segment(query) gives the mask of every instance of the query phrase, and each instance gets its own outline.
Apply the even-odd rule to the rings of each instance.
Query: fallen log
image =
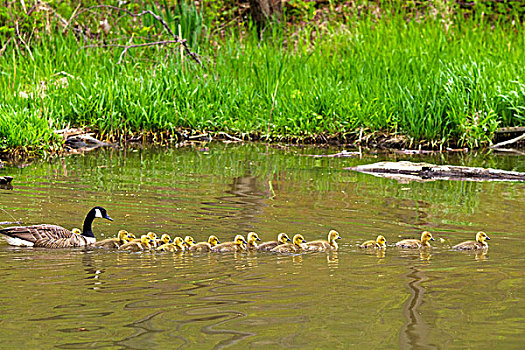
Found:
[[[508,171],[496,169],[460,166],[444,165],[438,165],[426,163],[416,163],[405,161],[398,162],[382,162],[352,167],[346,169],[382,177],[386,177],[401,180],[430,181],[441,180],[476,181],[525,181],[525,173],[521,172]]]
[[[0,184],[7,185],[5,184],[10,184],[13,179],[13,177],[9,176],[0,176]]]

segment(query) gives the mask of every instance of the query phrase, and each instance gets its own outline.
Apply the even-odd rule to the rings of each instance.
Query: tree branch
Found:
[[[70,22],[85,12],[92,10],[92,9],[105,8],[126,13],[128,15],[134,17],[141,17],[145,15],[149,15],[162,24],[165,29],[174,39],[172,42],[178,43],[182,45],[187,55],[200,65],[203,65],[198,55],[190,50],[185,39],[180,38],[179,36],[175,35],[167,23],[158,15],[149,10],[147,10],[137,13],[136,14],[126,9],[110,5],[96,5],[89,7],[85,8],[79,11],[73,16],[71,17]],[[153,45],[146,45],[140,44],[143,46],[159,45],[154,43],[150,43]],[[131,47],[124,46],[126,51]],[[140,47],[139,45],[134,47]]]

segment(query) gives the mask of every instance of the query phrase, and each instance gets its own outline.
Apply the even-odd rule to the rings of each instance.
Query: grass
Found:
[[[16,149],[30,152],[57,151],[62,143],[52,132],[67,125],[92,127],[103,137],[117,139],[144,132],[167,132],[173,134],[181,128],[201,132],[225,132],[235,135],[249,135],[267,140],[299,140],[316,139],[320,135],[354,139],[362,128],[369,133],[379,132],[399,135],[414,143],[423,142],[435,147],[446,145],[484,146],[490,143],[497,127],[525,125],[525,37],[522,23],[488,22],[478,18],[457,18],[447,30],[440,20],[429,17],[423,21],[406,20],[402,14],[392,14],[377,20],[365,17],[345,24],[329,23],[320,29],[308,26],[298,30],[283,30],[276,25],[262,42],[251,30],[230,30],[224,38],[210,34],[197,40],[191,31],[193,47],[204,58],[205,64],[200,68],[177,50],[171,52],[159,49],[130,49],[124,64],[117,65],[121,51],[104,49],[80,49],[72,35],[45,36],[31,48],[32,58],[24,47],[9,46],[0,59],[0,151],[7,152]]]

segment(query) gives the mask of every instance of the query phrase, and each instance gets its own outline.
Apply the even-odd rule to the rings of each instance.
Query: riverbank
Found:
[[[379,17],[367,16],[344,22],[326,22],[323,26],[303,25],[287,29],[277,26],[265,31],[263,41],[257,32],[246,27],[230,28],[228,33],[207,33],[193,44],[203,64],[199,65],[177,49],[159,47],[129,49],[123,59],[122,51],[114,47],[85,47],[71,34],[44,35],[28,48],[8,44],[0,57],[0,147],[2,154],[38,154],[62,152],[65,141],[53,131],[70,126],[89,127],[101,141],[124,142],[142,137],[154,142],[179,142],[189,135],[224,133],[232,137],[247,140],[326,143],[331,140],[344,143],[389,141],[395,147],[422,147],[431,148],[462,147],[477,148],[491,145],[497,127],[525,126],[525,68],[521,61],[525,54],[524,26],[518,21],[491,22],[482,18],[455,18],[445,24],[439,16],[407,20],[403,13],[385,14]]]

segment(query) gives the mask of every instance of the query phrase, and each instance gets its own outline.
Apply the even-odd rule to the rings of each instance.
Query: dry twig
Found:
[[[77,12],[76,15],[72,16],[70,20],[71,21],[79,16],[85,12],[90,11],[94,9],[105,8],[125,13],[130,16],[135,17],[141,17],[145,15],[149,15],[162,24],[165,29],[174,40],[168,42],[174,43],[178,43],[182,45],[187,55],[199,64],[203,64],[198,56],[198,55],[190,50],[185,39],[180,38],[179,36],[175,35],[167,23],[158,15],[149,10],[146,10],[138,13],[134,13],[126,9],[110,5],[97,5],[85,8]],[[142,46],[131,46],[127,48],[124,45],[125,51],[132,47],[140,47],[145,46],[160,45],[157,43],[147,43],[152,45],[143,44],[139,44]],[[89,45],[84,47],[90,47]]]

